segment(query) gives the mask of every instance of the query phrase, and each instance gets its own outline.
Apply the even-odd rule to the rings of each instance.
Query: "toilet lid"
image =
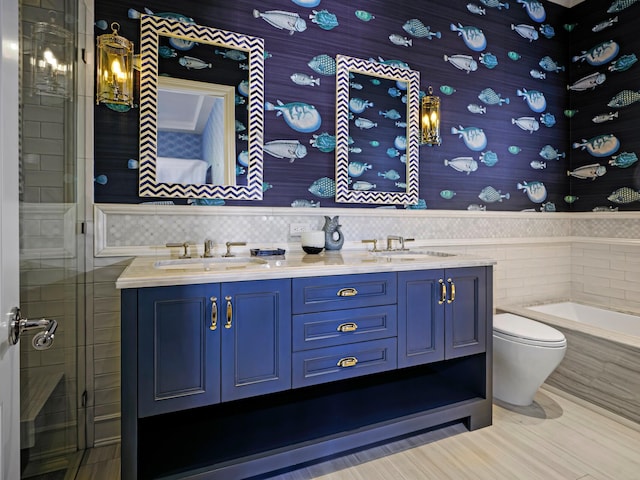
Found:
[[[508,313],[498,314],[493,317],[494,324],[493,325],[494,334],[506,338],[522,343],[534,345],[553,347],[560,347],[566,345],[566,340],[563,334],[558,330],[540,322],[516,315]]]

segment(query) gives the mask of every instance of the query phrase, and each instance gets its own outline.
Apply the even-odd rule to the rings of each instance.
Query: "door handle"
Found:
[[[227,301],[226,316],[226,321],[225,328],[229,330],[232,326],[232,315],[233,317],[232,307],[231,296],[225,296],[225,300]]]
[[[12,307],[11,312],[12,318],[10,322],[9,343],[13,345],[17,344],[22,334],[26,331],[37,329],[43,329],[44,331],[39,332],[33,337],[32,346],[37,350],[45,350],[50,348],[53,344],[55,334],[58,324],[56,320],[43,318],[38,320],[31,320],[21,317],[20,310],[18,307]]]
[[[450,285],[451,289],[450,290],[450,298],[446,300],[448,304],[454,302],[456,293],[455,284],[450,277],[449,279],[448,277],[447,281]]]
[[[218,314],[217,307],[217,297],[211,297],[210,300],[212,304],[211,322],[210,327],[209,327],[212,331],[217,329],[217,318]]]
[[[437,304],[441,305],[445,303],[447,293],[446,286],[443,279],[439,279],[438,284],[439,282],[440,288],[440,297]]]

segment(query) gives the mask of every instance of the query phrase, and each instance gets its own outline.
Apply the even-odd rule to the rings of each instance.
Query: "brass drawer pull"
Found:
[[[225,299],[227,302],[226,317],[226,321],[225,328],[229,330],[232,326],[232,303],[231,301],[232,297],[230,296],[226,296]]]
[[[356,323],[354,322],[346,322],[348,323],[343,323],[338,326],[337,329],[340,332],[351,332],[356,331],[358,327]]]
[[[455,287],[455,285],[451,278],[448,278],[447,281],[450,284],[451,288],[450,293],[451,291],[450,298],[446,300],[448,304],[452,303],[455,299],[456,292]]]
[[[352,356],[351,357],[347,357],[343,358],[338,361],[337,366],[345,368],[347,367],[351,367],[355,366],[358,362],[358,358]]]
[[[446,290],[446,286],[443,280],[444,279],[439,279],[438,283],[440,284],[440,290],[441,288],[440,295],[440,299],[438,300],[438,304],[440,305],[445,304],[447,291]]]
[[[337,296],[344,297],[349,297],[357,295],[358,291],[354,288],[350,287],[349,288],[345,288],[341,289],[337,292]]]
[[[213,331],[217,329],[217,314],[218,316],[217,307],[217,298],[215,297],[211,297],[210,300],[212,303],[211,323],[209,328]]]

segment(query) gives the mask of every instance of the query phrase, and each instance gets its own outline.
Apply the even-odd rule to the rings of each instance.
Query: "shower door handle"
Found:
[[[19,307],[13,307],[11,310],[11,316],[9,332],[9,342],[11,346],[17,344],[22,334],[26,331],[37,329],[42,329],[43,331],[39,332],[33,337],[32,344],[36,350],[45,350],[51,347],[53,344],[55,334],[58,324],[56,320],[43,318],[38,320],[30,320],[25,318],[21,318]]]

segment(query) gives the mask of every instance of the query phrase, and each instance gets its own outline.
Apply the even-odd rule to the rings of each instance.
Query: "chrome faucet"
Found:
[[[227,247],[226,253],[221,256],[226,257],[231,257],[235,256],[231,251],[231,247],[236,246],[242,246],[246,245],[246,242],[226,242],[226,249]]]
[[[203,258],[209,258],[213,256],[212,250],[214,245],[212,240],[208,239],[207,238],[204,242],[204,249]]]

